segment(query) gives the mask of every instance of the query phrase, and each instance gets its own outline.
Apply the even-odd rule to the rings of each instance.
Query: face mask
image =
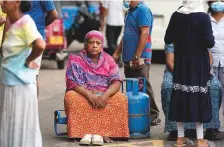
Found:
[[[224,12],[224,2],[222,2],[218,1],[220,2],[215,2],[211,4],[211,7],[213,11],[218,12]]]
[[[123,6],[127,9],[129,9],[129,6],[130,2],[128,1],[123,1]]]

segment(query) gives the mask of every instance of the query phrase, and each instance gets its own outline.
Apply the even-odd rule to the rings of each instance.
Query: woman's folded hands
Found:
[[[109,98],[108,96],[104,94],[100,96],[98,96],[90,92],[89,91],[86,97],[92,107],[98,109],[102,109],[106,107],[107,102]]]
[[[108,97],[105,93],[103,95],[99,97],[100,99],[100,107],[98,107],[102,109],[106,107],[108,99],[109,99],[109,95]]]

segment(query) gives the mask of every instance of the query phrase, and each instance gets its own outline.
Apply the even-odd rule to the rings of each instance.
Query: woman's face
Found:
[[[3,1],[2,5],[2,9],[4,13],[10,14],[12,12],[16,10],[16,7],[17,9],[19,5],[19,1]]]
[[[88,54],[92,56],[94,56],[99,55],[102,50],[102,41],[100,39],[96,38],[91,38],[89,39],[88,40],[87,45],[87,49],[86,49]]]

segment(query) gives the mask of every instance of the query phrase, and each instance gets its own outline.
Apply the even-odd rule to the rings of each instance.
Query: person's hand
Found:
[[[31,69],[35,69],[39,68],[39,65],[35,62],[28,59],[27,58],[25,65],[26,67]]]
[[[138,69],[144,66],[145,62],[144,64],[144,59],[142,58],[138,59],[134,59],[130,62],[130,66],[135,69]]]
[[[109,99],[109,96],[108,96],[104,94],[101,96],[100,97],[100,103],[99,108],[103,109],[104,108],[105,108]]]
[[[91,93],[90,91],[87,95],[87,98],[93,108],[98,108],[100,105],[100,98],[96,96],[96,95]]]
[[[112,56],[116,63],[117,61],[118,63],[119,56],[120,55],[115,52]]]

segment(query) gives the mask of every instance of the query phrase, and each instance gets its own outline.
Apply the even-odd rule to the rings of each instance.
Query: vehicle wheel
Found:
[[[61,61],[57,61],[58,70],[59,69],[64,69],[65,65],[65,61],[63,60]]]

